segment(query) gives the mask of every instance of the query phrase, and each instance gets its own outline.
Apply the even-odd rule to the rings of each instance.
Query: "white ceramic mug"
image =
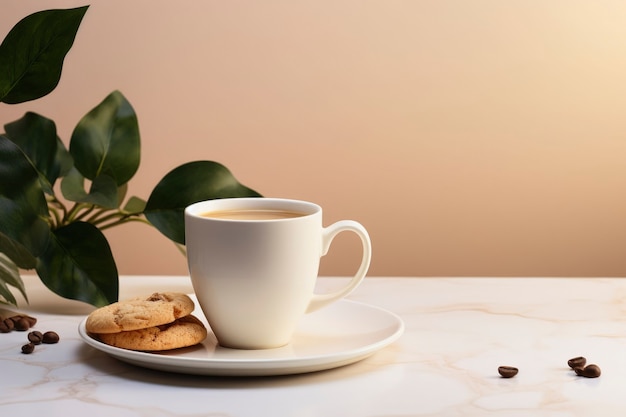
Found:
[[[366,229],[356,221],[342,220],[324,228],[322,224],[322,210],[320,206],[304,201],[270,198],[232,198],[198,202],[185,209],[186,250],[192,284],[200,305],[220,345],[231,348],[248,349],[274,348],[288,344],[302,316],[340,299],[356,288],[366,275],[371,259],[371,242]],[[321,257],[326,254],[334,237],[343,230],[356,233],[362,241],[363,253],[360,266],[355,276],[340,290],[326,294],[318,294],[314,292]],[[207,213],[242,211],[269,211],[276,210],[300,213],[297,217],[273,219],[243,219],[207,217]]]

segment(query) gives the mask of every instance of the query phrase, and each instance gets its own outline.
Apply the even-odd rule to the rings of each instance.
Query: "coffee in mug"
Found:
[[[306,213],[286,210],[268,209],[241,209],[239,210],[230,210],[212,211],[200,214],[204,217],[220,219],[241,220],[271,220],[289,218],[304,216]]]
[[[316,204],[304,201],[272,198],[232,198],[205,201],[193,204],[185,209],[185,224],[187,259],[193,288],[201,308],[220,345],[228,348],[251,349],[277,348],[289,343],[301,317],[346,296],[361,283],[369,268],[371,257],[371,243],[366,228],[353,220],[342,220],[324,228],[322,224],[322,208]],[[327,294],[318,294],[314,291],[318,273],[320,258],[326,254],[334,237],[344,231],[356,233],[361,238],[363,253],[358,271],[345,287]]]

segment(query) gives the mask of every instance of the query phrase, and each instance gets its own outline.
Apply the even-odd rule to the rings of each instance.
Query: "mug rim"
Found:
[[[303,200],[267,197],[236,197],[232,198],[222,198],[198,201],[187,206],[184,211],[185,216],[189,216],[195,218],[209,221],[230,222],[273,222],[296,221],[299,219],[306,218],[316,214],[321,213],[322,209],[318,204]],[[200,215],[209,211],[215,211],[245,208],[266,209],[290,210],[302,212],[303,216],[279,219],[266,219],[262,220],[246,219],[239,219],[211,218]]]

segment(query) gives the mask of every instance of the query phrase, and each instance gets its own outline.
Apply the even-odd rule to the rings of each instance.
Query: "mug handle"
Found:
[[[371,260],[371,253],[372,251],[370,238],[366,230],[360,223],[350,220],[342,220],[322,229],[322,256],[327,254],[331,243],[335,236],[344,231],[350,231],[355,233],[360,237],[363,248],[363,254],[361,264],[357,272],[347,285],[341,289],[327,294],[314,294],[307,308],[306,313],[315,311],[339,299],[344,297],[354,290],[363,280],[369,268]]]

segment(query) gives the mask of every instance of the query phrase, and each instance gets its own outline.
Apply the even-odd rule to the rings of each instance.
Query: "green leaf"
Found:
[[[55,293],[66,298],[83,301],[98,307],[117,301],[119,288],[117,269],[108,243],[105,237],[97,227],[89,223],[83,222],[75,222],[51,232],[50,242],[44,254],[38,258],[37,273],[44,284]]]
[[[74,130],[70,142],[70,152],[74,159],[75,166],[85,178],[92,180],[99,176],[104,174],[114,178],[117,185],[125,184],[133,177],[139,167],[140,157],[140,137],[137,117],[131,105],[119,91],[114,91],[97,106],[84,116]]]
[[[129,214],[139,214],[144,212],[146,205],[146,201],[138,197],[132,196],[127,202],[123,208],[123,212]]]
[[[116,188],[118,189],[117,190],[117,202],[116,207],[120,207],[126,196],[128,189],[128,183],[126,183]]]
[[[97,177],[92,181],[89,192],[85,192],[84,182],[85,178],[80,173],[77,169],[73,168],[61,181],[61,190],[64,197],[69,201],[93,204],[104,208],[108,208],[112,209],[118,207],[119,203],[118,198],[118,188],[114,179],[106,175],[101,175]]]
[[[211,161],[193,161],[180,166],[168,173],[157,185],[152,192],[146,204],[145,213],[146,218],[162,233],[167,237],[177,243],[184,244],[184,209],[189,205],[199,201],[222,198],[245,197],[261,197],[259,193],[239,183],[229,170],[221,164]]]
[[[65,176],[72,169],[74,165],[73,159],[71,155],[59,137],[57,137],[57,145],[55,159],[56,163],[59,167],[59,177]]]
[[[14,240],[11,239],[2,233],[0,233],[0,253],[4,253],[9,258],[20,268],[25,269],[33,269],[36,265],[36,258],[22,245]]]
[[[48,215],[48,206],[39,179],[38,173],[29,160],[15,143],[0,134],[0,232],[10,239],[20,243],[36,258],[46,247],[49,234],[49,225],[46,219]]]
[[[44,96],[54,90],[60,80],[64,58],[72,46],[79,27],[88,6],[71,9],[47,10],[29,15],[16,24],[7,35],[0,46],[0,101],[10,104],[14,104],[33,100]]]
[[[17,306],[17,301],[15,297],[9,289],[7,284],[2,281],[3,277],[0,269],[0,305],[4,305],[2,304]]]
[[[17,301],[7,286],[12,286],[19,290],[23,297],[28,301],[23,281],[20,277],[18,267],[4,254],[0,252],[0,294],[9,304],[16,305]]]
[[[42,177],[42,185],[48,194],[53,194],[52,188],[61,171],[61,161],[57,160],[58,151],[57,146],[60,141],[57,136],[56,127],[55,123],[49,119],[32,112],[27,112],[22,118],[18,120],[5,125],[6,136],[16,144],[30,160]]]
[[[93,180],[91,184],[88,196],[86,201],[104,208],[113,209],[119,207],[118,188],[114,179],[107,175],[100,175]]]

